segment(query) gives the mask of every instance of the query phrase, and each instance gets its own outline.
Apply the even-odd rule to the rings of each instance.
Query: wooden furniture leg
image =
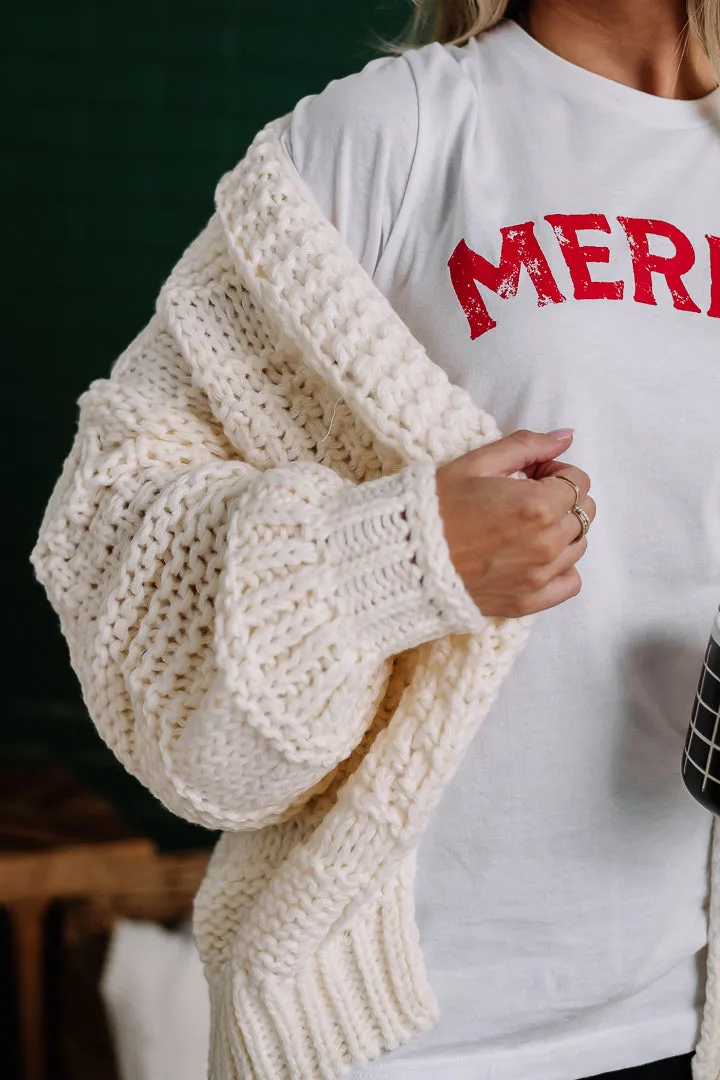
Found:
[[[25,1080],[45,1080],[45,1039],[43,1010],[44,980],[43,976],[45,915],[49,905],[47,900],[24,900],[8,905],[11,920],[13,945],[15,958],[20,1045]]]

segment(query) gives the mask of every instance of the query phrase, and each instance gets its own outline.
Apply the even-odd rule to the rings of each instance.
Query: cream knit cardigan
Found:
[[[426,975],[414,914],[413,881],[418,840],[526,637],[531,620],[489,620],[477,609],[450,559],[435,494],[435,467],[500,436],[496,423],[427,356],[318,209],[281,146],[282,118],[260,132],[244,159],[216,188],[216,213],[180,260],[161,292],[154,317],[104,378],[93,382],[81,398],[77,436],[46,510],[31,562],[58,615],[90,715],[118,759],[175,814],[222,832],[195,904],[195,933],[209,982],[212,1014],[211,1080],[332,1080],[435,1025],[439,1007]],[[694,1080],[719,1080],[720,1012],[718,1001],[719,859],[714,857],[707,1002]]]

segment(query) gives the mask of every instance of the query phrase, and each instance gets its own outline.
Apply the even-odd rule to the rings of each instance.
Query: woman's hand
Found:
[[[484,615],[509,618],[523,616],[556,606],[580,592],[581,580],[576,565],[587,549],[587,539],[572,543],[582,530],[576,515],[567,513],[575,501],[571,486],[554,478],[558,473],[572,480],[580,488],[580,506],[592,522],[596,512],[594,500],[588,496],[590,477],[579,469],[554,459],[572,443],[572,433],[560,436],[521,430],[437,468],[436,488],[451,558],[467,589]],[[528,481],[508,478],[516,471],[525,471]]]

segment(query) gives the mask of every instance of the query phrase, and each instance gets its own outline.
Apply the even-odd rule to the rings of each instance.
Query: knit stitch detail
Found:
[[[420,837],[527,637],[533,619],[505,620],[482,616],[451,562],[437,501],[434,468],[500,436],[498,426],[429,357],[314,205],[281,146],[279,120],[260,132],[246,156],[218,185],[215,214],[181,258],[162,290],[154,317],[113,366],[82,395],[76,439],[47,506],[31,561],[60,621],[89,714],[118,759],[175,814],[223,832],[196,900],[194,928],[212,991],[211,1080],[331,1080],[433,1025],[438,1009],[425,975],[412,904],[412,865]],[[695,1080],[717,1080],[717,961],[713,947],[706,1026]]]
[[[432,461],[413,462],[394,475],[338,493],[330,508],[332,516],[327,540],[331,564],[336,568],[337,596],[351,620],[356,632],[367,638],[367,647],[384,657],[450,633],[479,633],[489,622],[468,593],[451,560],[439,508],[435,478],[436,468]]]
[[[210,1076],[231,1080],[333,1080],[399,1046],[438,1022],[438,1003],[427,979],[413,914],[413,881],[416,855],[412,852],[372,902],[367,904],[350,929],[332,935],[292,979],[269,976],[258,980],[256,972],[241,964],[208,971],[215,1016],[224,1013],[227,1022],[214,1025],[212,1059],[224,1065]],[[228,1024],[235,1033],[232,1050],[223,1043]]]

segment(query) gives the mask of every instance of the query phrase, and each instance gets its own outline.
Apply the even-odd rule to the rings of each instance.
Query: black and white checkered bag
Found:
[[[698,687],[683,753],[682,773],[686,786],[692,795],[707,809],[716,814],[720,814],[720,609],[715,619],[700,675]]]

